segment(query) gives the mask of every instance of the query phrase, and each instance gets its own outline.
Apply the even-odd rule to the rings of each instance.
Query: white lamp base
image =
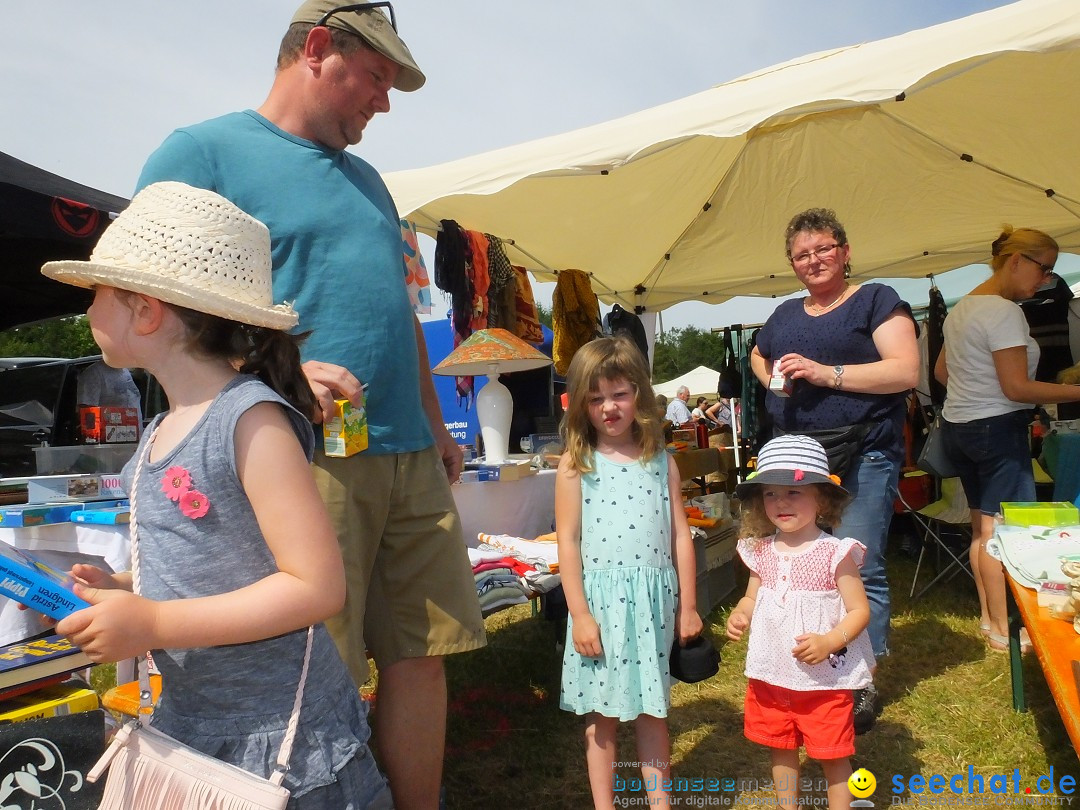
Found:
[[[486,384],[476,394],[476,411],[484,446],[484,459],[486,463],[499,464],[507,462],[510,430],[513,410],[513,400],[509,389],[498,380],[498,372],[488,373]]]

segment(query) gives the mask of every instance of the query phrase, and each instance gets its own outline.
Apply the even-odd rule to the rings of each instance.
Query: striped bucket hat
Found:
[[[821,444],[815,439],[807,436],[788,434],[773,439],[766,443],[759,452],[755,471],[748,476],[747,480],[736,487],[736,494],[743,499],[758,485],[801,486],[811,484],[827,484],[833,486],[846,495],[847,491],[841,486],[839,477],[830,474],[826,454]]]

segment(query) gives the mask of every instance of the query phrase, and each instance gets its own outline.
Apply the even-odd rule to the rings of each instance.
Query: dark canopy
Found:
[[[84,312],[90,301],[89,291],[51,281],[40,274],[41,265],[47,261],[61,259],[86,259],[101,233],[115,215],[128,204],[128,200],[70,181],[0,152],[0,329],[60,315]]]

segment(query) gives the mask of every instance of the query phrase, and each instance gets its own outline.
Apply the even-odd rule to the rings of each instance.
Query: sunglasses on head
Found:
[[[352,12],[361,12],[371,10],[378,8],[385,8],[388,10],[390,23],[396,34],[397,31],[396,19],[392,3],[383,1],[385,2],[376,2],[362,3],[346,5],[331,9],[322,16],[315,24],[316,27],[325,26],[328,21],[333,15]]]

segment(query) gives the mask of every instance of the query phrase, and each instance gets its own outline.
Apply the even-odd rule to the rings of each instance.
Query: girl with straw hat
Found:
[[[301,370],[297,337],[288,334],[298,317],[289,305],[272,305],[270,239],[266,227],[215,193],[169,181],[145,187],[105,232],[88,260],[46,263],[41,272],[61,282],[94,289],[94,300],[86,315],[108,365],[143,367],[160,381],[171,407],[152,422],[122,476],[132,502],[133,572],[112,574],[90,565],[75,565],[76,592],[92,605],[62,620],[56,627],[97,662],[116,661],[151,651],[162,676],[163,692],[151,718],[153,727],[205,753],[267,778],[275,769],[300,687],[299,725],[284,781],[292,795],[288,807],[368,808],[390,795],[369,753],[366,710],[321,621],[341,610],[345,596],[343,565],[335,535],[311,475],[313,395]]]

